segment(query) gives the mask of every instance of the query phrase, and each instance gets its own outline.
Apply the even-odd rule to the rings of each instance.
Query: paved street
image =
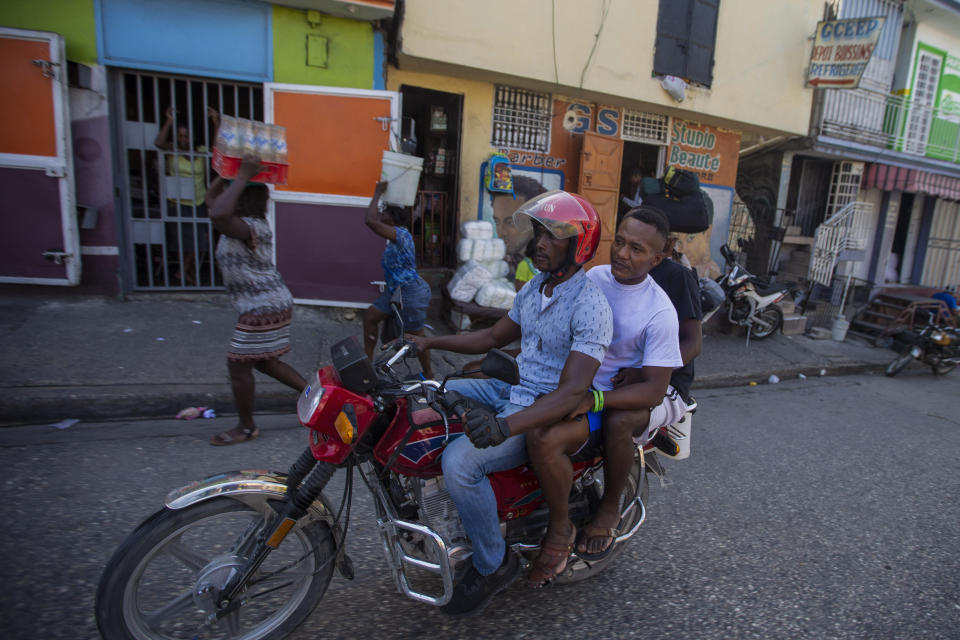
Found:
[[[918,368],[894,379],[872,376],[794,380],[777,385],[699,391],[691,460],[668,465],[670,488],[652,487],[649,521],[613,570],[583,584],[534,592],[518,583],[496,599],[482,618],[456,623],[432,608],[409,601],[395,591],[373,530],[373,515],[364,493],[354,507],[347,546],[358,572],[354,582],[335,577],[323,602],[295,638],[369,637],[392,638],[514,637],[799,638],[955,638],[960,624],[960,572],[955,554],[960,547],[960,373],[939,379]],[[6,533],[0,540],[4,589],[0,593],[0,626],[8,639],[97,638],[92,601],[100,571],[112,551],[138,522],[161,504],[167,490],[214,472],[242,468],[286,469],[307,441],[293,416],[268,416],[261,420],[262,438],[246,445],[216,449],[206,444],[208,435],[229,425],[228,420],[81,423],[63,431],[45,426],[0,429],[0,457],[10,498],[0,510]],[[328,494],[337,501],[340,477]]]

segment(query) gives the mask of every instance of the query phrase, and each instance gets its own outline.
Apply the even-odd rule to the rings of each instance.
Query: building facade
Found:
[[[414,121],[432,188],[447,194],[439,241],[450,248],[459,222],[480,217],[500,221],[512,208],[486,186],[486,170],[493,155],[507,156],[513,174],[536,181],[543,188],[561,188],[586,194],[600,211],[604,228],[601,255],[606,256],[622,196],[629,190],[629,174],[638,167],[645,175],[660,176],[669,164],[695,170],[715,206],[712,230],[686,239],[684,249],[702,274],[718,273],[719,247],[729,236],[741,147],[807,134],[813,91],[803,86],[810,35],[823,7],[818,3],[719,2],[707,0],[608,2],[600,0],[544,2],[405,0],[395,19],[398,24],[390,44],[387,88],[403,95],[404,116]],[[448,113],[446,130],[430,131],[430,113],[437,108]],[[442,150],[444,174],[431,177],[431,156]],[[513,209],[526,197],[518,192]],[[676,83],[668,92],[664,79]]]
[[[884,19],[883,29],[857,88],[846,89],[816,87],[809,136],[788,140],[741,157],[740,192],[767,225],[786,231],[782,246],[760,256],[761,263],[778,271],[781,279],[810,282],[836,305],[857,285],[868,292],[890,285],[953,289],[960,280],[960,208],[960,22],[960,3],[937,0],[843,0],[827,4],[822,21],[851,21],[878,17]]]
[[[379,176],[381,154],[398,140],[399,95],[385,90],[383,24],[389,24],[395,9],[393,0],[320,0],[273,2],[248,0],[40,0],[28,3],[4,2],[0,14],[3,78],[10,91],[28,87],[30,100],[6,101],[0,147],[0,182],[4,191],[3,218],[11,232],[4,236],[0,280],[6,282],[79,285],[86,290],[116,294],[133,291],[212,290],[222,286],[212,258],[217,236],[207,218],[202,196],[212,177],[209,159],[216,113],[277,123],[287,128],[290,163],[289,183],[272,187],[268,217],[275,230],[278,266],[297,300],[355,305],[376,297],[381,243],[363,226],[363,212]],[[190,141],[185,148],[171,141],[181,128]],[[168,113],[173,125],[163,132]]]

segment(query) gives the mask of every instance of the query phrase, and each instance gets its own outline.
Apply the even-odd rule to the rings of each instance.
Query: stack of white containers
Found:
[[[514,287],[506,278],[509,268],[504,259],[505,253],[505,245],[502,239],[494,238],[494,231],[492,223],[488,221],[467,221],[461,226],[461,237],[457,246],[458,259],[462,263],[447,286],[452,300],[459,302],[468,302],[472,300],[482,306],[508,309],[512,307],[515,291]]]

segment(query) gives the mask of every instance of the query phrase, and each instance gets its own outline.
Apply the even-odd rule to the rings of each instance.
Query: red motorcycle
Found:
[[[438,606],[450,601],[457,570],[472,552],[455,506],[444,487],[440,459],[445,444],[464,435],[454,411],[445,401],[444,387],[447,379],[477,372],[457,372],[440,382],[420,379],[405,363],[415,352],[412,342],[398,341],[373,365],[352,338],[332,347],[333,365],[322,368],[299,398],[297,409],[300,422],[309,429],[309,445],[286,475],[261,469],[218,474],[169,493],[165,507],[140,524],[113,555],[102,576],[97,593],[95,617],[105,639],[214,638],[280,639],[302,624],[323,597],[335,569],[348,580],[355,575],[345,547],[355,471],[372,494],[385,555],[400,591],[415,600]],[[507,546],[526,557],[535,555],[549,519],[536,476],[528,466],[490,475]],[[644,521],[649,472],[663,476],[657,456],[638,448],[622,498],[620,532],[611,554],[592,563],[574,555],[556,582],[569,583],[589,577],[611,565]],[[570,518],[579,526],[588,522],[602,494],[602,457],[593,450],[575,459],[575,482],[570,499]],[[515,385],[520,377],[514,359],[496,349],[483,358],[481,372]],[[321,493],[337,469],[345,469],[344,496],[337,506]]]

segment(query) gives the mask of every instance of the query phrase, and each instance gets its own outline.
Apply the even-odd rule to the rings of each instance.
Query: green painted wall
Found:
[[[55,32],[64,37],[67,59],[89,65],[97,63],[96,29],[95,25],[94,0],[0,0],[0,26]]]
[[[372,88],[374,61],[374,33],[370,23],[319,15],[320,22],[314,27],[307,23],[307,11],[275,6],[273,10],[274,66],[274,81],[285,83],[346,87],[367,89]],[[307,65],[307,40],[310,35],[327,38],[327,69]]]

